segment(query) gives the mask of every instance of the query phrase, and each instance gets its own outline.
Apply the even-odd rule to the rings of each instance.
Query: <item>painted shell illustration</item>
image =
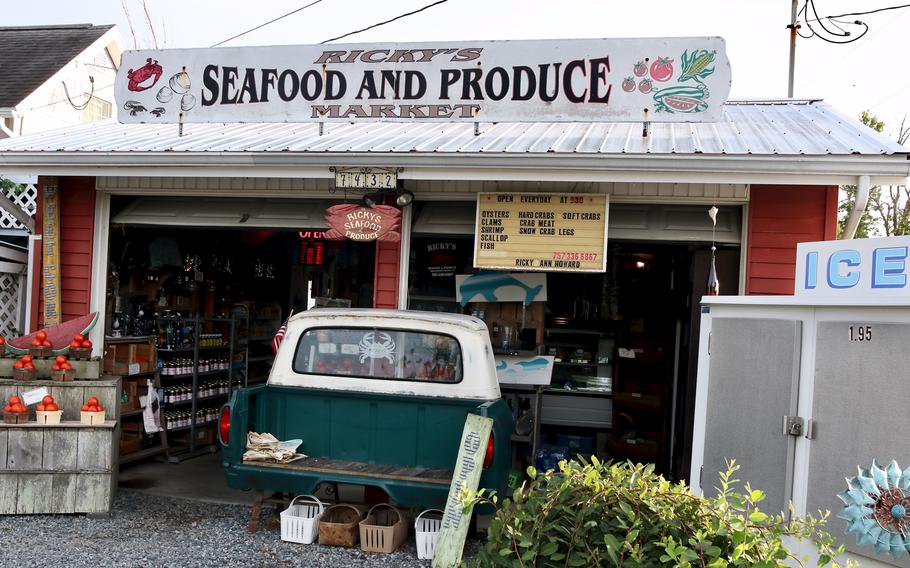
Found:
[[[137,69],[129,69],[127,73],[128,83],[127,87],[130,91],[141,92],[154,86],[160,78],[163,73],[163,69],[158,63],[158,61],[151,58],[147,58],[147,62],[144,66]]]
[[[162,103],[166,103],[170,101],[174,94],[173,90],[168,86],[163,86],[158,92],[156,96],[157,100]]]
[[[910,467],[902,471],[896,461],[892,461],[886,468],[882,468],[877,462],[873,461],[872,467],[868,469],[858,467],[858,475],[846,479],[848,489],[838,494],[846,507],[836,515],[847,522],[846,533],[856,535],[858,545],[872,545],[877,554],[888,553],[895,559],[899,558],[903,552],[910,552]]]
[[[196,103],[196,97],[193,95],[188,93],[181,96],[181,111],[188,111],[194,107]]]
[[[168,84],[174,93],[181,95],[188,93],[191,86],[189,76],[186,72],[175,73],[170,79]]]

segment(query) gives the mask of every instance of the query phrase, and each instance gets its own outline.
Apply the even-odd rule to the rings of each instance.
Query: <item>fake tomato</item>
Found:
[[[59,411],[59,407],[56,403],[52,402],[51,404],[47,405],[45,405],[45,410],[50,412],[54,412]]]
[[[66,356],[62,355],[58,355],[55,359],[55,363],[59,365],[67,361],[67,360]]]
[[[86,404],[90,406],[97,406],[99,405],[99,401],[96,397],[92,396],[87,399]]]
[[[43,342],[43,341],[47,340],[47,333],[43,330],[37,332],[35,338],[39,341]]]
[[[8,400],[9,405],[17,405],[22,403],[22,401],[20,397],[15,395],[12,395]]]
[[[49,395],[45,395],[42,400],[42,404],[46,405],[55,403],[55,401],[53,397]]]
[[[46,409],[46,405],[42,404],[38,404],[36,408],[37,411],[45,411]]]
[[[85,336],[82,334],[75,334],[73,340],[81,343],[81,342],[86,340]]]

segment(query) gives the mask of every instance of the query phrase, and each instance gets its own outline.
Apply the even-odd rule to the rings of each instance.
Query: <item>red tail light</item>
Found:
[[[226,445],[230,442],[230,413],[231,415],[230,407],[226,406],[222,408],[219,423],[219,430],[221,442]]]
[[[485,454],[483,465],[484,469],[488,468],[492,465],[494,456],[495,447],[494,440],[494,435],[491,431]]]

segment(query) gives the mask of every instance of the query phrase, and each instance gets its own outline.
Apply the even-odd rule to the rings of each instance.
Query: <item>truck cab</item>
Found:
[[[487,326],[476,317],[430,312],[364,309],[314,309],[291,317],[266,384],[237,390],[221,411],[219,433],[227,482],[232,488],[310,494],[322,481],[380,487],[400,506],[441,508],[446,502],[466,416],[472,412],[494,420],[479,487],[503,491],[510,466],[511,412],[501,398]],[[303,439],[299,452],[309,457],[286,464],[242,461],[248,432],[271,433],[280,440]]]

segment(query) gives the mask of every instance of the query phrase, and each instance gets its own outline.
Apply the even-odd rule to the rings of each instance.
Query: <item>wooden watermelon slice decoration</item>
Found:
[[[97,311],[86,315],[52,326],[43,329],[52,345],[54,355],[64,354],[69,350],[71,341],[75,335],[80,334],[87,335],[99,319]],[[28,353],[31,342],[36,337],[38,330],[28,335],[12,339],[7,342],[7,351],[12,354],[23,355]]]

